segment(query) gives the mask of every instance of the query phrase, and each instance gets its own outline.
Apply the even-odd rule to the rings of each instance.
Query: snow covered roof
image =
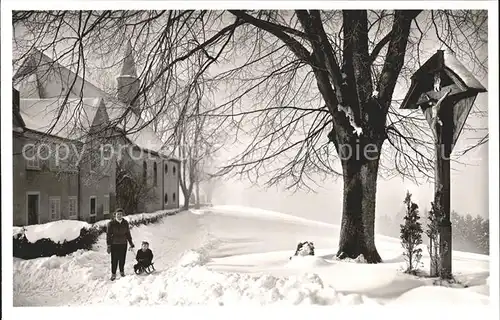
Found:
[[[84,98],[82,99],[69,99],[64,105],[64,99],[20,99],[20,106],[19,111],[27,129],[49,134],[66,139],[84,141],[85,137],[88,133],[99,105],[100,98]]]
[[[458,60],[454,54],[448,51],[444,50],[444,68],[455,73],[464,83],[467,87],[471,89],[475,89],[481,92],[485,92],[486,90],[485,88],[466,67]]]
[[[117,122],[118,128],[125,131],[127,139],[140,148],[144,150],[152,151],[160,154],[165,143],[162,142],[149,124],[136,114],[130,111],[124,116],[127,110],[127,106],[115,99],[111,98],[104,99],[110,122]]]
[[[449,86],[453,90],[449,96],[459,94],[467,96],[476,95],[481,92],[486,92],[485,88],[475,77],[456,57],[453,53],[443,50],[439,50],[431,57],[415,72],[411,78],[411,86],[401,105],[400,109],[415,109],[419,107],[419,99],[423,93],[427,93],[433,90],[434,80],[433,76],[435,72],[442,71],[442,77],[446,78],[441,84],[442,87]]]
[[[20,91],[21,98],[37,98],[46,99],[51,98],[55,99],[68,94],[73,98],[92,98],[104,96],[106,93],[88,80],[83,78],[68,68],[55,61],[37,49],[33,49],[31,53],[27,55],[19,67],[14,74],[13,79],[14,87]],[[69,84],[73,84],[70,92],[67,91],[70,86]]]
[[[103,102],[110,121],[118,119],[124,114],[128,106],[60,64],[38,50],[33,50],[32,54],[27,56],[21,67],[15,73],[13,80],[19,88],[21,99],[21,115],[26,124],[26,128],[45,133],[56,123],[50,134],[64,138],[84,141],[84,137],[88,130],[81,131],[90,127],[99,106],[99,99]],[[164,145],[149,123],[147,126],[145,120],[129,111],[126,123],[120,122],[120,129],[132,130],[132,133],[126,135],[131,142],[141,149],[160,153]],[[62,104],[66,85],[76,78],[76,82],[64,111],[56,122],[58,112]],[[131,67],[130,62],[124,62],[125,73],[134,73],[135,69]],[[57,71],[50,81],[45,81],[47,72],[51,68]],[[131,46],[128,42],[126,49],[126,58],[131,57]],[[83,94],[83,98],[78,97]]]

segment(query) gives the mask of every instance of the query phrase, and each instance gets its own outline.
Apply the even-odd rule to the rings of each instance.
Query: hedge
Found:
[[[55,242],[50,239],[46,238],[41,239],[33,243],[29,242],[24,233],[15,234],[13,237],[13,256],[22,259],[33,259],[43,257],[49,257],[54,255],[59,256],[64,256],[81,249],[88,250],[92,249],[93,245],[98,241],[99,236],[106,232],[106,225],[102,223],[105,221],[95,222],[90,228],[81,228],[79,237],[73,240],[60,243]],[[153,216],[147,216],[136,219],[132,219],[129,223],[132,228],[141,225],[146,225],[160,222],[165,217],[179,213],[181,209],[173,211],[169,211]]]
[[[41,239],[33,243],[29,242],[24,234],[15,235],[13,239],[13,256],[22,259],[32,259],[42,257],[49,257],[55,255],[60,256],[64,256],[80,249],[90,250],[97,241],[98,237],[105,231],[105,228],[92,227],[90,228],[81,228],[79,237],[70,241],[65,241],[62,243],[57,243],[47,238]]]

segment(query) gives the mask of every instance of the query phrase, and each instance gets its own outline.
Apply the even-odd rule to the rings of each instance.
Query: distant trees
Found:
[[[455,211],[451,211],[452,231],[453,236],[452,243],[453,250],[489,255],[489,219],[485,219],[480,216],[473,217],[471,214],[461,215]],[[397,213],[395,217],[391,217],[387,215],[382,215],[377,220],[377,233],[388,236],[399,238],[400,236],[400,225],[404,220],[404,211],[402,211]],[[429,214],[428,210],[423,210],[421,218],[427,220],[428,214]],[[428,240],[423,240],[425,244]]]
[[[206,197],[204,201],[208,204],[212,204],[213,200],[213,195],[217,188],[221,185],[221,181],[219,177],[213,176],[209,176],[206,180],[202,182],[201,186],[203,191]]]
[[[218,129],[212,118],[202,115],[203,103],[209,104],[204,98],[202,85],[194,87],[193,94],[188,90],[185,100],[180,106],[179,113],[184,115],[179,117],[179,120],[172,131],[171,138],[167,141],[167,145],[173,146],[173,150],[177,151],[177,155],[181,161],[179,177],[180,186],[184,196],[184,201],[183,208],[187,211],[190,203],[194,203],[196,208],[200,208],[200,183],[210,180],[210,170],[214,163],[214,158],[219,149],[222,145],[223,137],[223,131]],[[195,109],[194,114],[189,116],[185,115],[189,110],[191,113],[190,108]]]
[[[474,218],[469,214],[463,216],[452,210],[451,217],[453,229],[453,248],[456,250],[485,254],[489,254],[489,219],[485,219],[481,216],[477,216]]]

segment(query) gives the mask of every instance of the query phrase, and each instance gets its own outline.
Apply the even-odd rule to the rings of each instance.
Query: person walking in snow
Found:
[[[108,254],[111,254],[111,273],[112,271],[111,279],[112,281],[116,279],[116,275],[117,267],[119,267],[121,276],[125,277],[124,269],[127,247],[127,241],[130,245],[130,249],[133,249],[134,247],[130,231],[130,227],[128,221],[123,218],[123,209],[117,209],[114,214],[115,218],[108,223],[106,231],[107,231],[107,250]]]

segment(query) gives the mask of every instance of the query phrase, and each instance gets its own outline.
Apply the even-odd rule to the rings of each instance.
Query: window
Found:
[[[146,161],[143,161],[143,180],[146,181],[147,177],[147,165]]]
[[[97,208],[96,200],[96,196],[90,196],[90,200],[89,215],[91,216],[95,216],[96,214],[96,206]]]
[[[173,173],[175,176],[176,172],[176,168],[177,167],[173,166]]]
[[[158,163],[154,162],[153,167],[153,172],[154,186],[157,186],[157,164]]]
[[[89,158],[90,166],[90,171],[91,171],[95,172],[98,168],[99,156],[98,158],[97,152],[93,151],[90,154]]]
[[[168,194],[165,194],[164,199],[165,204],[168,204]]]
[[[49,208],[50,220],[54,221],[59,220],[60,220],[60,197],[49,197]]]
[[[173,196],[173,202],[176,202],[176,195],[174,191]]]
[[[165,174],[168,174],[168,164],[165,164]]]
[[[62,151],[58,151],[59,150],[57,146],[55,145],[54,145],[52,150],[50,150],[50,152],[49,165],[51,170],[56,171],[61,168],[61,159],[60,161],[61,156],[65,156],[62,153]],[[59,152],[62,154],[60,156],[58,153]]]
[[[77,218],[77,205],[78,207],[77,197],[73,196],[69,197],[68,198],[69,202],[68,203],[68,216],[71,220],[73,217],[73,219]]]
[[[110,199],[109,194],[105,194],[104,196],[103,209],[103,213],[104,215],[108,215],[110,212]]]
[[[23,153],[24,157],[26,160],[26,168],[29,169],[40,169],[40,165],[38,156],[37,155],[37,150],[35,144],[30,144],[32,145],[25,145],[23,148]]]
[[[69,145],[68,144],[67,149],[63,147],[60,148],[59,155],[60,158],[59,165],[63,171],[76,172],[78,169],[78,161],[74,150],[72,153],[72,149],[76,147],[73,145]]]
[[[102,158],[101,160],[104,167],[103,173],[108,176],[110,175],[111,163],[112,158],[113,160],[113,155],[111,146],[107,145],[108,146],[104,146],[101,150],[102,154]]]
[[[104,165],[103,160],[101,156],[101,154],[103,151],[101,147],[98,143],[98,141],[97,137],[91,137],[87,138],[92,140],[88,143],[88,155],[90,164],[90,171],[93,172],[97,172]],[[86,150],[85,146],[84,144],[84,150]]]

